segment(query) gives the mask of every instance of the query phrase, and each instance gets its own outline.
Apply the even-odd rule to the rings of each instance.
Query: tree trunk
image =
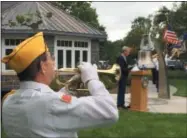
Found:
[[[166,67],[164,55],[162,49],[161,51],[161,47],[160,47],[158,42],[156,39],[155,43],[155,45],[156,43],[155,48],[159,57],[159,92],[158,97],[161,98],[166,99],[170,99],[170,92],[169,85],[168,76],[168,72]]]

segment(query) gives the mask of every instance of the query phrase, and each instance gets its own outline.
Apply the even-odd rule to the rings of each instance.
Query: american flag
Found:
[[[177,34],[173,31],[172,30],[170,26],[169,25],[167,29],[165,29],[164,33],[164,37],[163,37],[166,42],[173,44],[178,44],[180,41],[177,36]]]

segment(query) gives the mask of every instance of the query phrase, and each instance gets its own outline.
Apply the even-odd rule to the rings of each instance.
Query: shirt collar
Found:
[[[123,55],[122,55],[125,59],[127,57]]]
[[[124,57],[125,62],[127,62],[127,60],[126,56],[122,54],[123,59]]]
[[[32,89],[42,92],[53,92],[53,91],[49,86],[45,84],[32,81],[23,81],[25,82],[20,82],[20,89]]]

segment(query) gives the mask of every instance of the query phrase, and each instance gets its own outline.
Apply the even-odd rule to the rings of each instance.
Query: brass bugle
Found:
[[[68,90],[72,90],[71,87],[71,86],[75,87],[76,85],[80,85],[81,83],[81,73],[79,69],[80,68],[61,68],[56,71],[57,78],[56,76],[56,82],[57,84],[65,87],[67,91]],[[115,63],[112,67],[112,68],[104,70],[100,69],[97,69],[97,72],[100,74],[108,74],[115,75],[115,80],[118,81],[119,81],[120,77],[121,77],[121,73],[120,66],[116,64]],[[68,74],[73,75],[69,80],[64,83],[59,80],[59,75],[63,75],[64,74]],[[77,88],[73,90],[77,91],[88,91],[88,89],[79,88]]]
[[[97,69],[97,72],[100,73],[104,73],[115,74],[115,71],[121,68],[118,66],[120,65],[114,64],[111,69],[101,70],[103,69]],[[56,71],[60,72],[64,72],[65,74],[65,72],[72,73],[80,73],[80,72],[79,68],[61,68]]]
[[[114,64],[111,69],[101,70],[103,69],[97,69],[97,72],[100,73],[107,74],[111,74],[115,75],[115,79],[118,81],[120,79],[121,75],[120,66],[116,64]],[[56,71],[60,74],[59,75],[62,73],[75,74],[79,73],[77,74],[80,74],[81,73],[79,69],[80,68],[61,68]]]

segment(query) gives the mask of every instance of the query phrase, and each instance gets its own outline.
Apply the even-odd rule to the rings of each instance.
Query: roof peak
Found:
[[[102,36],[105,38],[106,38],[106,34],[105,34],[92,26],[89,25],[84,22],[78,18],[74,16],[55,6],[48,2],[38,2],[34,1],[30,2],[23,1],[25,2],[20,2],[15,5],[12,7],[7,9],[2,13],[3,19],[2,23],[5,24],[10,20],[11,20],[15,21],[16,16],[19,15],[30,13],[34,13],[38,11],[41,15],[42,24],[40,24],[39,29],[40,30],[57,31],[69,33],[79,33],[91,35],[97,35]],[[25,26],[17,26],[12,28],[8,26],[2,28],[4,28],[4,29],[15,30],[28,30],[29,28]],[[50,12],[52,13],[52,17],[47,19],[46,14]],[[33,20],[37,20],[34,18],[33,16]]]

